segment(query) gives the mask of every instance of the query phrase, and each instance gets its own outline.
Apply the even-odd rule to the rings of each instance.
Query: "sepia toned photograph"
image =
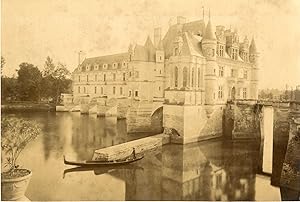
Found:
[[[1,0],[1,201],[300,201],[300,0],[84,0]]]

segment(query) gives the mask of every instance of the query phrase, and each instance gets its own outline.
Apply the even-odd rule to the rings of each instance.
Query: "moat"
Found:
[[[221,138],[202,142],[184,145],[170,144],[146,154],[144,159],[132,165],[114,169],[99,168],[94,170],[70,170],[71,166],[65,166],[63,162],[63,154],[70,159],[82,160],[91,158],[95,149],[111,146],[147,136],[150,134],[126,134],[126,120],[117,120],[113,118],[98,118],[77,113],[43,113],[16,113],[2,114],[6,116],[14,116],[36,121],[41,125],[43,134],[27,146],[21,155],[19,163],[23,166],[31,169],[33,173],[26,195],[30,200],[164,200],[280,200],[279,188],[270,185],[270,178],[257,174],[257,169],[259,158],[259,145],[255,142],[244,141],[232,142]]]

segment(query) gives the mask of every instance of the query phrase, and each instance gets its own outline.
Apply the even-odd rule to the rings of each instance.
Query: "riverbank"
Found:
[[[44,103],[32,102],[7,102],[5,103],[1,103],[1,112],[39,112],[43,111],[47,112],[51,111],[55,111],[55,107],[57,107],[53,104]]]

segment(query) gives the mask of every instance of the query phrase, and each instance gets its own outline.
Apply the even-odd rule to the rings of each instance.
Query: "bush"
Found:
[[[18,158],[20,154],[28,143],[34,139],[39,135],[41,130],[38,124],[34,122],[16,118],[2,118],[2,122],[1,127],[2,130],[1,135],[2,139],[1,144],[3,158],[2,163],[4,167],[8,167],[8,172],[10,175],[14,175],[14,173],[19,166],[16,163]]]

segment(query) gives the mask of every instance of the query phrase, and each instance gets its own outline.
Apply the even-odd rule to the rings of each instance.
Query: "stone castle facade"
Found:
[[[174,128],[180,134],[190,133],[194,135],[205,128],[205,124],[216,112],[219,106],[225,105],[229,99],[258,99],[258,54],[254,39],[250,43],[247,37],[240,41],[238,33],[221,25],[213,27],[210,18],[207,24],[202,20],[188,22],[182,17],[177,17],[177,24],[171,25],[163,38],[159,27],[154,30],[154,41],[149,36],[144,45],[130,45],[127,52],[118,54],[85,59],[82,63],[73,73],[73,103],[80,103],[84,99],[106,99],[129,100],[140,103],[152,103],[151,115],[155,109],[163,106],[163,128]],[[192,132],[189,125],[197,120],[203,122],[201,128],[193,127]]]

